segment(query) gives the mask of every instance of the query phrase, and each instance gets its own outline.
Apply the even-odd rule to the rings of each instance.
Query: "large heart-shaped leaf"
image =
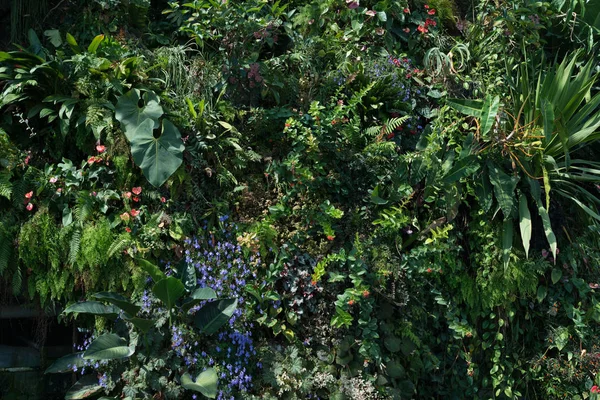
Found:
[[[46,369],[45,374],[52,373],[64,373],[72,371],[73,366],[77,366],[78,368],[84,365],[83,352],[77,352],[62,357],[57,360],[51,365]]]
[[[207,304],[198,311],[195,316],[194,322],[197,327],[207,334],[212,334],[218,331],[220,327],[227,323],[233,314],[237,306],[237,299],[225,299],[213,302]]]
[[[84,313],[98,315],[111,315],[115,316],[119,314],[119,309],[112,305],[106,305],[96,301],[88,301],[74,304],[66,308],[66,309],[62,312],[66,314],[71,313]]]
[[[163,111],[159,103],[159,97],[151,91],[146,91],[142,96],[139,89],[132,89],[119,98],[115,110],[115,117],[122,124],[124,132],[130,142],[132,140],[136,130],[142,122],[148,119],[153,120],[153,129],[158,128],[159,124],[158,119],[163,115]]]
[[[140,309],[140,307],[132,303],[127,299],[121,295],[116,293],[108,292],[100,292],[91,296],[97,299],[105,301],[115,305],[132,316],[135,316]]]
[[[182,162],[183,158],[183,152],[185,148],[179,131],[171,122],[163,119],[162,128],[158,137],[154,137],[154,120],[147,119],[138,126],[131,140],[131,146],[132,153],[135,163],[139,166],[146,177],[151,184],[156,187],[160,186],[178,169]]]
[[[181,384],[183,388],[201,393],[205,396],[209,398],[215,398],[217,395],[217,389],[218,377],[216,371],[212,368],[208,368],[208,369],[199,374],[195,381],[192,378],[188,373],[184,374],[181,379]]]
[[[127,345],[127,341],[116,334],[111,333],[102,335],[92,342],[88,348],[84,353],[83,359],[106,360],[118,359],[131,356],[135,351]]]
[[[178,279],[174,277],[168,277],[158,282],[152,290],[156,297],[163,301],[169,310],[174,306],[176,302],[185,292],[185,288],[182,282]]]
[[[94,375],[86,375],[81,378],[78,382],[73,385],[65,395],[65,400],[75,400],[84,399],[93,395],[99,392],[103,388],[99,385],[98,378]]]

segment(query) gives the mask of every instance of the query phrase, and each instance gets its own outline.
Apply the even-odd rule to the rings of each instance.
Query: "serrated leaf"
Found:
[[[174,277],[168,277],[155,284],[152,290],[155,296],[165,303],[166,307],[170,310],[175,304],[178,299],[184,294],[185,290],[184,284],[178,279]]]
[[[223,325],[227,323],[235,311],[237,306],[237,299],[224,299],[209,303],[204,306],[195,314],[194,321],[195,325],[203,332],[209,335],[218,331]]]
[[[521,194],[519,200],[519,216],[520,220],[519,223],[522,242],[526,254],[526,258],[528,258],[528,253],[530,248],[530,244],[532,231],[531,217],[527,202],[527,199],[525,195]]]
[[[135,350],[128,346],[127,341],[114,333],[108,333],[100,336],[92,342],[83,355],[83,359],[102,360],[110,360],[123,358],[131,356]]]
[[[213,368],[209,368],[197,376],[196,380],[193,380],[189,374],[184,374],[181,378],[181,384],[183,388],[201,393],[205,396],[209,398],[215,398],[217,394],[218,377],[216,372]]]

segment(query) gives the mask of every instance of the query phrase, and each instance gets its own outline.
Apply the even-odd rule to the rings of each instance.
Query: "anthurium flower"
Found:
[[[34,206],[33,205],[32,203],[28,203],[26,207],[27,210],[30,211],[32,210]]]
[[[49,181],[51,183],[56,183],[58,179],[57,177],[51,177]]]
[[[140,195],[142,191],[142,188],[140,187],[134,187],[133,189],[132,187],[132,192],[136,195]]]
[[[33,195],[33,191],[31,191],[25,194],[25,198],[30,199]]]
[[[128,191],[129,192],[125,192],[123,196],[128,199],[130,199],[132,195],[132,193]]]
[[[98,145],[97,144],[96,149],[99,153],[103,153],[106,149],[107,148],[103,145]]]
[[[403,9],[403,12],[407,14],[410,13],[410,9],[407,7]]]
[[[436,11],[435,9],[432,9],[428,11],[428,14],[431,15],[435,15]]]
[[[139,210],[133,209],[130,212],[131,216],[134,217],[138,216],[140,212]]]
[[[371,17],[376,15],[376,12],[373,10],[367,10],[366,13],[367,15],[371,16]]]
[[[130,219],[129,213],[125,212],[124,213],[120,215],[120,217],[123,221],[128,222]]]

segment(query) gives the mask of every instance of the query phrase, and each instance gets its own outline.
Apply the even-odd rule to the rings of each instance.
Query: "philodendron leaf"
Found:
[[[208,369],[199,374],[195,381],[192,378],[187,372],[181,378],[181,384],[183,388],[201,393],[205,396],[209,398],[215,398],[217,395],[217,391],[218,377],[216,371],[212,368],[208,368]]]
[[[158,187],[162,185],[179,167],[183,160],[183,152],[185,148],[179,131],[169,120],[163,120],[161,132],[157,132],[157,138],[154,133],[155,126],[154,121],[150,119],[146,119],[137,128],[131,139],[131,150],[135,162],[141,169],[147,179],[153,186]]]
[[[185,288],[182,282],[178,279],[174,277],[168,277],[156,283],[152,290],[156,297],[165,303],[166,307],[170,310],[174,306],[176,302],[185,292]]]
[[[119,309],[113,305],[106,305],[96,301],[88,301],[74,304],[66,308],[63,312],[64,314],[73,313],[81,313],[99,315],[111,315],[115,316],[119,314]]]
[[[108,292],[100,292],[92,295],[94,298],[108,302],[118,307],[132,316],[134,316],[140,311],[140,307],[132,303],[127,299],[121,295],[116,293]]]
[[[210,335],[218,331],[222,325],[228,322],[236,309],[237,305],[237,299],[222,299],[224,300],[215,301],[207,304],[200,309],[195,315],[194,321],[195,325],[205,333]]]
[[[83,355],[83,359],[104,360],[110,360],[123,358],[131,356],[135,350],[128,346],[126,340],[115,334],[109,333],[100,336],[90,344],[90,345]]]
[[[527,259],[530,245],[532,230],[531,217],[527,202],[526,196],[522,194],[519,199],[519,215],[520,221],[519,223],[522,242],[526,255]]]
[[[80,367],[84,365],[85,361],[83,358],[83,352],[78,352],[64,356],[57,360],[45,370],[44,374],[53,373],[64,373],[72,371],[73,366]]]
[[[475,117],[480,118],[482,114],[483,101],[479,100],[461,99],[447,99],[446,103],[451,107],[464,114]]]
[[[84,399],[89,397],[99,392],[102,388],[99,384],[98,379],[96,375],[85,375],[76,383],[69,389],[65,396],[65,400],[75,400]]]
[[[153,92],[146,90],[142,96],[140,90],[133,89],[121,96],[118,100],[115,111],[115,118],[122,124],[124,132],[130,142],[132,140],[137,129],[145,120],[150,119],[153,123],[152,129],[159,128],[159,118],[163,115],[163,111],[159,103],[159,97]]]

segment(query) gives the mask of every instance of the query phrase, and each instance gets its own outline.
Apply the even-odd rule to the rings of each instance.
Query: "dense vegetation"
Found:
[[[59,323],[77,327],[76,352],[45,363],[46,375],[70,372],[79,382],[65,386],[60,398],[147,399],[297,399],[594,399],[600,391],[600,299],[600,214],[600,107],[598,43],[600,31],[600,2],[510,0],[497,2],[354,0],[189,0],[92,0],[34,1],[0,1],[10,13],[10,38],[0,52],[0,291],[3,304],[28,303],[46,310],[57,310]],[[5,398],[26,398],[9,388]]]

